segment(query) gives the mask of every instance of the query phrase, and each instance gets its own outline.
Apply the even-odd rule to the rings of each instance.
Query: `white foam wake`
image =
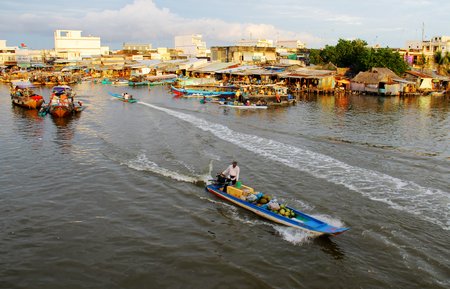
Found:
[[[124,164],[133,169],[140,171],[148,171],[170,178],[180,181],[191,183],[196,183],[200,181],[206,182],[211,176],[206,175],[192,176],[186,175],[173,171],[167,169],[159,166],[159,165],[149,160],[145,154],[140,154],[135,159],[125,162]],[[210,163],[210,167],[212,166]]]
[[[219,138],[271,160],[279,162],[290,167],[336,184],[340,184],[369,198],[389,204],[393,208],[409,212],[417,215],[426,220],[436,224],[447,230],[450,230],[450,193],[436,189],[423,187],[411,181],[405,181],[379,172],[352,166],[331,157],[295,146],[286,144],[273,140],[234,131],[223,125],[212,123],[191,115],[156,106],[148,103],[140,102],[141,104],[166,113],[187,122],[204,131],[209,132]]]

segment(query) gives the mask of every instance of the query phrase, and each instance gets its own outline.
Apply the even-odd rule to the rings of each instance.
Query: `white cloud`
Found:
[[[166,43],[173,43],[173,36],[187,34],[202,34],[204,38],[212,42],[216,42],[233,44],[240,39],[248,37],[270,39],[297,39],[310,44],[321,44],[323,40],[306,33],[297,33],[292,31],[282,30],[270,24],[227,22],[223,20],[214,18],[199,18],[193,19],[180,16],[165,8],[158,8],[153,0],[137,0],[116,10],[106,10],[99,12],[89,12],[80,18],[55,14],[51,15],[35,14],[23,14],[19,17],[20,21],[12,21],[19,24],[18,30],[27,31],[37,29],[49,30],[64,29],[70,29],[83,30],[84,33],[99,36],[106,42],[126,42],[130,41],[149,42],[166,39]],[[17,20],[17,16],[10,15],[8,20],[3,17],[3,21]],[[48,23],[43,25],[35,25],[38,23]]]

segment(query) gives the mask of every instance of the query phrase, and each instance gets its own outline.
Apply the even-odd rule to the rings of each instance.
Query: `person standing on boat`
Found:
[[[237,166],[237,162],[235,161],[233,161],[231,165],[228,166],[226,170],[222,172],[223,175],[229,180],[230,180],[232,185],[235,185],[236,183],[239,179],[240,168]],[[226,189],[225,187],[224,190]]]

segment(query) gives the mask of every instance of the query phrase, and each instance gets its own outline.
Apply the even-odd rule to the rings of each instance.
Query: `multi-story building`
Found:
[[[78,30],[56,30],[54,34],[55,50],[58,57],[64,59],[72,61],[75,60],[80,60],[84,57],[105,55],[109,54],[109,47],[101,46],[101,41],[100,37],[88,36],[81,36],[82,31]]]
[[[202,35],[198,34],[194,34],[192,35],[175,36],[175,49],[183,51],[184,54],[195,57],[206,57],[207,55],[207,51],[206,44],[202,39]]]
[[[261,47],[274,47],[274,43],[273,40],[263,39],[242,39],[237,42],[236,46],[242,46]]]
[[[438,36],[431,39],[422,41],[418,40],[411,41],[407,41],[406,46],[406,51],[401,52],[404,54],[405,59],[410,65],[423,68],[426,67],[431,68],[434,64],[434,55],[436,52],[440,52],[444,54],[448,51],[450,54],[450,36]]]
[[[268,47],[246,46],[226,46],[224,47],[211,47],[211,61],[232,62],[249,64],[276,63],[276,47]]]
[[[137,52],[142,54],[149,53],[152,49],[152,45],[150,44],[131,43],[123,43],[123,47],[122,50],[125,51],[137,51]]]
[[[17,65],[16,56],[16,51],[17,47],[9,47],[6,45],[7,41],[5,40],[0,40],[0,66],[12,66]]]
[[[304,49],[305,47],[305,43],[304,43],[299,40],[278,40],[276,43],[276,47],[279,49],[295,50],[296,49]]]

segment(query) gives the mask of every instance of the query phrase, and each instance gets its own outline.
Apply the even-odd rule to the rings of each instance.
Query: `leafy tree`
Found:
[[[418,65],[421,66],[421,70],[423,71],[425,67],[428,63],[429,62],[427,58],[423,52],[417,62]]]
[[[323,50],[316,51],[312,54],[315,59],[310,61],[315,64],[325,64],[330,62],[340,67],[349,67],[355,74],[361,71],[368,70],[374,67],[386,67],[392,70],[398,74],[401,74],[408,69],[408,66],[401,56],[396,52],[389,48],[382,48],[376,49],[367,47],[367,42],[361,39],[349,40],[340,39],[335,47],[327,45]]]
[[[309,53],[310,61],[311,63],[316,65],[324,63],[323,62],[323,61],[320,54],[321,54],[321,50],[317,49],[311,49]]]

